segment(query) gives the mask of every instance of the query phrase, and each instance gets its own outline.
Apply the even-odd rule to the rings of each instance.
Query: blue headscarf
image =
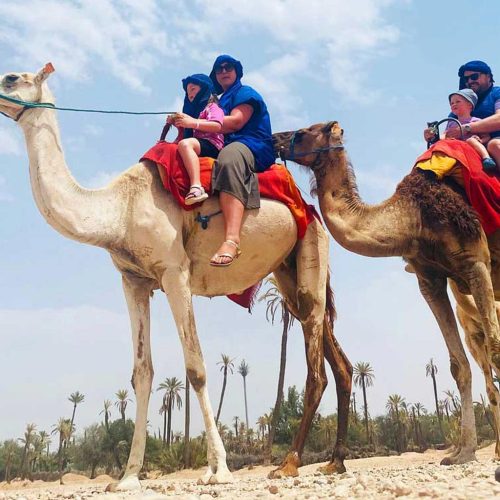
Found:
[[[194,118],[198,118],[200,114],[207,105],[210,98],[214,92],[214,88],[211,78],[204,74],[193,74],[183,79],[182,83],[185,94],[184,102],[182,112]],[[189,83],[195,84],[201,86],[200,90],[192,102],[188,100],[187,91],[187,87]],[[184,136],[185,138],[193,136],[193,129],[184,129]]]
[[[242,78],[243,74],[243,70],[241,62],[226,54],[224,54],[217,57],[213,65],[212,70],[210,74],[210,78],[213,83],[214,88],[217,94],[220,94],[224,92],[221,86],[218,82],[216,78],[216,69],[224,63],[231,63],[235,67],[237,79],[235,84]]]

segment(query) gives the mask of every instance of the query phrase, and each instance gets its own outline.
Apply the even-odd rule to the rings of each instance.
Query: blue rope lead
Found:
[[[27,108],[49,108],[57,110],[67,111],[82,112],[93,113],[116,114],[139,115],[171,115],[177,113],[170,111],[144,112],[123,111],[109,110],[82,109],[74,108],[68,108],[58,107],[51,103],[39,103],[23,101],[18,99],[13,98],[3,94],[0,94],[0,99],[1,99],[17,104],[21,105]]]

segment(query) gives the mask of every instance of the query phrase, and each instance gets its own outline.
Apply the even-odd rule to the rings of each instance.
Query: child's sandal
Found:
[[[189,192],[186,196],[184,201],[186,205],[190,205],[201,202],[207,199],[209,196],[201,185],[191,185]]]

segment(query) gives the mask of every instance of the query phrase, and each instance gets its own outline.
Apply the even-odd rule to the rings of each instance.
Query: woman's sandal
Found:
[[[185,198],[184,202],[186,205],[190,205],[201,202],[207,199],[209,196],[201,185],[191,185],[188,193]]]
[[[231,265],[234,261],[236,259],[241,255],[241,251],[239,245],[233,241],[228,239],[223,242],[234,247],[236,250],[235,254],[225,253],[220,254],[216,253],[214,255],[210,261],[210,265],[217,267],[226,267]],[[219,262],[216,260],[221,258],[230,259],[224,262]]]

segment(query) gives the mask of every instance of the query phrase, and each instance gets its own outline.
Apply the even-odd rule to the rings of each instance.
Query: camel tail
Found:
[[[331,276],[330,270],[328,270],[326,284],[326,302],[325,317],[326,321],[330,324],[333,330],[333,323],[336,318],[336,312],[334,300],[334,293],[330,283],[330,274]]]

